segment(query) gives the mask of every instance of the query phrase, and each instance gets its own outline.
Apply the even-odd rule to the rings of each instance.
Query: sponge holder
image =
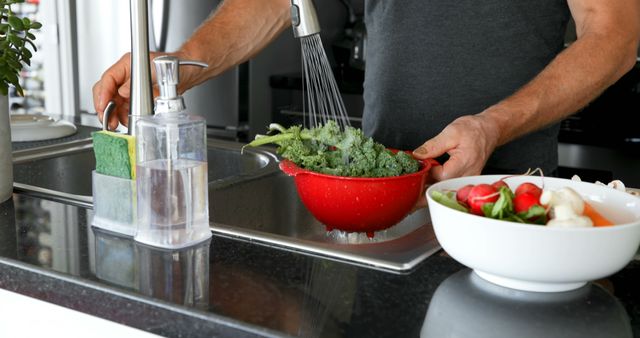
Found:
[[[137,230],[136,193],[136,181],[134,180],[101,174],[95,171],[92,172],[93,190],[93,205],[94,211],[93,226],[129,236],[134,236]]]

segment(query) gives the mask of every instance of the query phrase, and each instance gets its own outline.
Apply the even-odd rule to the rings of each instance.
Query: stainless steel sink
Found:
[[[56,199],[69,203],[91,207],[92,201],[92,189],[91,172],[95,167],[95,161],[91,139],[85,139],[73,142],[18,151],[14,151],[14,188],[19,191],[52,199]],[[246,149],[241,155],[240,151],[242,144],[226,141],[210,139],[208,143],[208,174],[209,182],[221,184],[230,184],[236,181],[267,174],[277,170],[277,157],[271,152],[260,149]]]
[[[213,182],[209,187],[209,205],[213,231],[221,234],[267,245],[277,245],[293,250],[299,250],[361,265],[400,273],[410,270],[428,256],[440,249],[432,229],[428,213],[425,209],[416,212],[388,230],[376,232],[372,238],[363,233],[346,233],[336,230],[328,232],[323,225],[312,216],[299,199],[293,179],[278,171],[269,175],[246,181],[240,181],[222,186]]]
[[[287,249],[398,273],[407,272],[428,256],[440,249],[431,226],[427,211],[421,210],[407,217],[400,223],[385,231],[377,232],[371,239],[364,234],[349,234],[337,231],[327,232],[324,226],[311,215],[300,201],[292,178],[285,175],[277,168],[278,159],[269,148],[248,148],[241,154],[242,143],[217,140],[208,141],[209,199],[211,230],[219,235],[231,237],[264,245],[281,247]],[[92,208],[92,195],[91,172],[96,166],[90,138],[63,144],[18,151],[14,151],[15,190],[22,193],[85,207]]]

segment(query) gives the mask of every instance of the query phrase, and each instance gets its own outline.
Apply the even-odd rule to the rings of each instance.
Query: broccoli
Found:
[[[278,124],[271,124],[267,135],[257,135],[255,140],[246,145],[254,147],[270,144],[278,144],[277,153],[283,157],[306,169],[330,175],[357,177],[382,177],[397,176],[418,171],[420,167],[418,161],[408,154],[401,151],[394,153],[365,135],[359,128],[347,127],[342,131],[335,121],[330,120],[324,125],[310,129],[304,128],[298,125],[286,128]]]

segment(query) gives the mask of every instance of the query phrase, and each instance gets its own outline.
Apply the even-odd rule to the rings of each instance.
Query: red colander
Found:
[[[422,193],[430,169],[437,161],[430,159],[421,161],[421,169],[415,173],[392,177],[372,178],[348,177],[323,174],[301,168],[289,160],[283,160],[280,164],[280,170],[293,177],[301,200],[314,217],[325,225],[328,231],[336,229],[348,232],[365,232],[371,237],[375,231],[387,229],[401,221],[410,212]]]

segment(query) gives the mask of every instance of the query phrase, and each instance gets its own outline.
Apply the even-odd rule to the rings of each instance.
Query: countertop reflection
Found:
[[[592,283],[574,291],[555,293],[540,293],[520,291],[506,288],[485,281],[470,270],[463,270],[448,278],[438,287],[431,301],[421,332],[421,337],[437,338],[456,337],[496,338],[505,337],[563,337],[633,337],[630,320],[622,304],[610,293],[599,285]]]
[[[208,310],[209,294],[209,248],[211,240],[205,241],[196,245],[175,250],[170,250],[152,247],[133,241],[131,237],[103,230],[95,227],[91,227],[95,245],[94,249],[95,253],[90,260],[90,265],[95,268],[95,274],[98,279],[123,287],[136,290],[142,294],[173,303],[184,305],[204,310]]]
[[[42,300],[166,337],[264,337],[434,337],[632,337],[631,329],[640,338],[640,262],[635,261],[608,279],[610,286],[605,289],[595,284],[569,293],[546,294],[521,292],[496,286],[482,280],[442,252],[431,256],[407,274],[394,274],[227,237],[214,234],[210,242],[179,250],[164,250],[138,244],[130,237],[91,227],[92,210],[17,194],[14,199],[0,204],[0,288]]]

